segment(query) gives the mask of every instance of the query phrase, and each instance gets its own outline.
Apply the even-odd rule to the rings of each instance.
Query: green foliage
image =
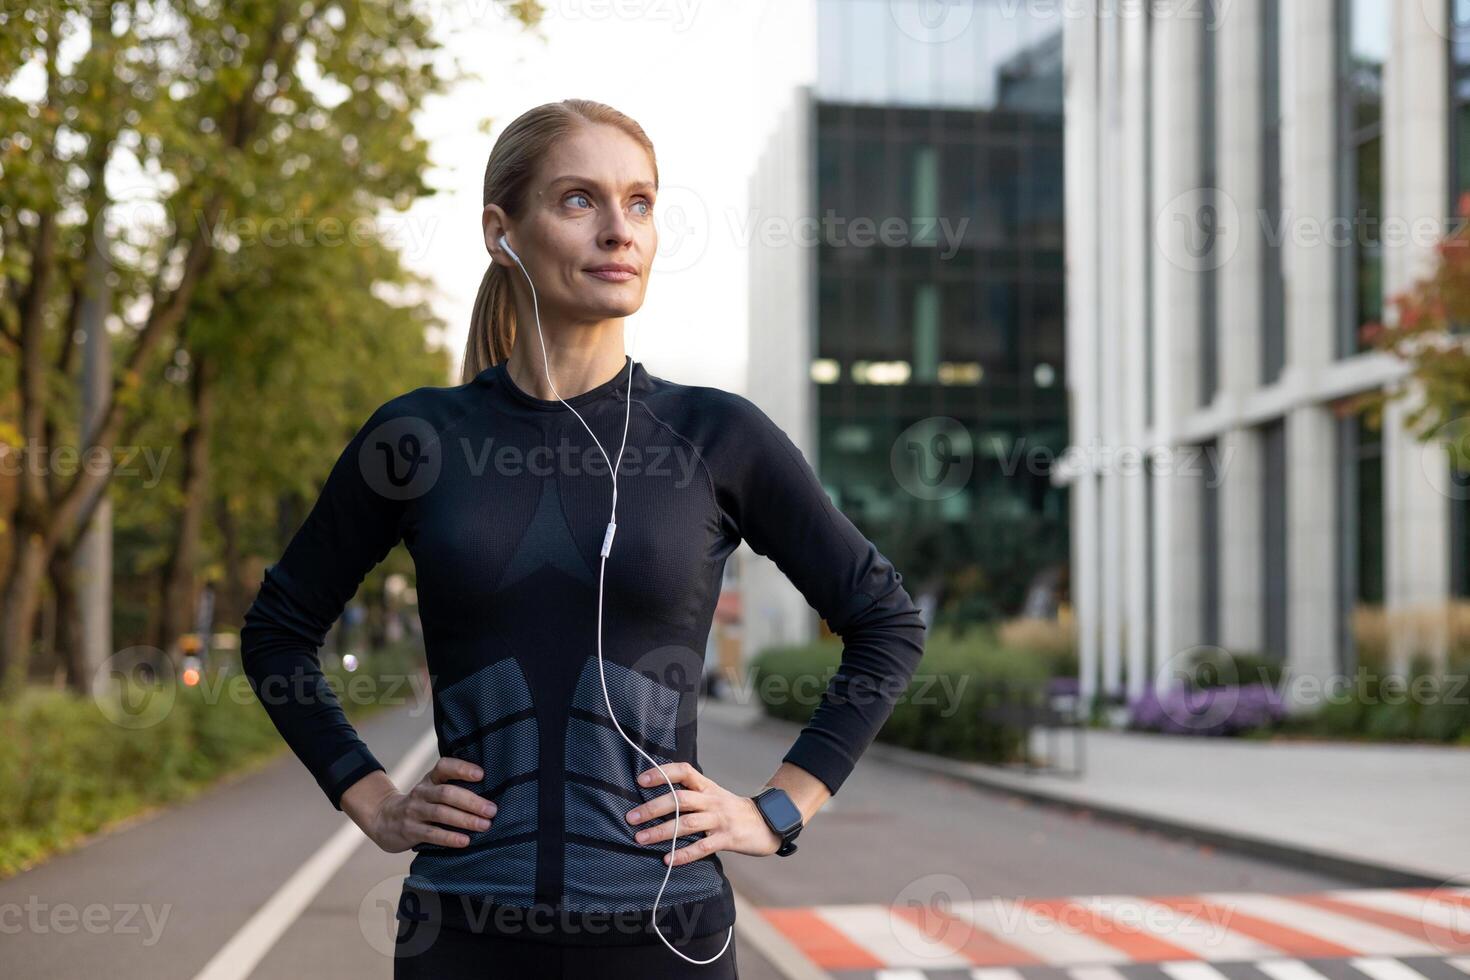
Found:
[[[1336,691],[1320,710],[1297,721],[1292,725],[1293,730],[1317,735],[1375,740],[1425,740],[1441,742],[1470,741],[1470,680],[1462,670],[1438,674],[1416,658],[1415,667],[1406,675],[1388,674],[1361,669],[1355,676],[1353,685],[1345,691]]]
[[[224,775],[250,767],[288,750],[238,668],[210,674],[200,686],[146,689],[134,681],[114,699],[100,700],[60,690],[32,687],[0,705],[0,833],[0,877],[7,876],[123,818],[155,806],[185,799]],[[338,697],[348,717],[356,723],[404,692],[385,683],[352,688],[354,697]],[[405,645],[374,654],[367,669],[390,678],[411,669],[421,654]],[[323,671],[339,694],[352,676],[336,668]],[[168,710],[138,710],[152,698]],[[119,703],[134,706],[128,713],[115,710]]]
[[[1021,730],[993,714],[998,702],[1036,692],[1048,676],[1043,661],[1000,647],[990,631],[970,630],[967,634],[938,628],[928,635],[923,659],[905,691],[899,695],[890,718],[877,736],[880,741],[955,758],[994,762],[1014,761],[1021,752]],[[842,643],[829,639],[805,646],[776,647],[764,651],[752,661],[751,681],[768,715],[804,724],[809,720],[840,660]]]

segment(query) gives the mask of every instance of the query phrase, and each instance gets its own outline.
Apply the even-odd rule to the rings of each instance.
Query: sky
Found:
[[[442,189],[397,218],[411,229],[404,240],[408,264],[435,282],[430,304],[447,323],[444,339],[459,362],[468,332],[473,300],[488,261],[479,223],[484,167],[495,138],[519,113],[545,102],[576,96],[605,102],[638,120],[656,147],[661,185],[656,209],[661,244],[641,311],[628,319],[626,337],[630,352],[653,374],[678,382],[744,391],[746,361],[748,181],[783,93],[815,72],[808,8],[792,0],[548,0],[539,38],[514,24],[489,0],[424,0],[447,54],[480,79],[462,81],[448,95],[429,101],[416,125],[430,145],[430,185]],[[486,117],[495,123],[488,135],[478,130]]]

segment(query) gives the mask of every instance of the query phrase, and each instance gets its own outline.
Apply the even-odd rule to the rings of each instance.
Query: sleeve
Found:
[[[387,414],[387,405],[379,408],[350,441],[331,470],[315,504],[278,561],[266,569],[257,595],[244,617],[241,633],[241,663],[249,683],[278,731],[339,811],[344,791],[365,776],[384,767],[362,742],[321,671],[318,652],[331,628],[370,570],[383,560],[400,539],[402,503],[379,490],[391,490],[391,484],[374,478],[373,466],[381,472],[388,464],[375,433]]]
[[[720,503],[754,552],[770,557],[843,643],[841,661],[818,706],[783,759],[813,773],[835,794],[893,711],[922,657],[926,627],[921,613],[902,584],[902,575],[832,502],[812,468],[788,435],[751,401],[739,397],[737,437],[726,442],[734,467]]]

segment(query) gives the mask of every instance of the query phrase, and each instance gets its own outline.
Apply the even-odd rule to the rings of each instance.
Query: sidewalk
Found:
[[[1088,729],[1082,733],[1085,770],[1082,778],[1028,773],[1018,769],[958,761],[875,742],[864,758],[882,758],[1045,802],[1080,808],[1143,826],[1382,887],[1436,885],[1455,877],[1461,885],[1470,883],[1470,751],[1463,747],[1412,744],[1242,740]],[[788,728],[793,738],[801,726],[765,716],[756,706],[711,701],[704,711],[733,721]],[[1070,732],[1063,732],[1058,763],[1071,766]],[[1037,738],[1037,752],[1045,751],[1045,740]]]

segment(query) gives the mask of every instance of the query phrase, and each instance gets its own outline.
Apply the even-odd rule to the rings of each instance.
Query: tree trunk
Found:
[[[0,697],[9,697],[18,693],[26,680],[36,615],[38,611],[47,550],[42,538],[35,533],[16,536],[4,599],[3,620],[0,624]]]
[[[88,691],[90,678],[86,677],[85,652],[82,642],[79,606],[72,552],[69,548],[57,547],[48,560],[48,576],[55,600],[55,617],[54,650],[57,663],[63,668],[68,688],[80,692]]]
[[[179,515],[173,547],[165,567],[162,586],[159,644],[175,662],[180,655],[180,637],[193,628],[193,609],[197,599],[196,566],[198,561],[204,518],[208,508],[209,447],[214,417],[214,385],[212,361],[198,356],[190,379],[193,419],[182,438],[183,464],[180,492],[183,508]]]

